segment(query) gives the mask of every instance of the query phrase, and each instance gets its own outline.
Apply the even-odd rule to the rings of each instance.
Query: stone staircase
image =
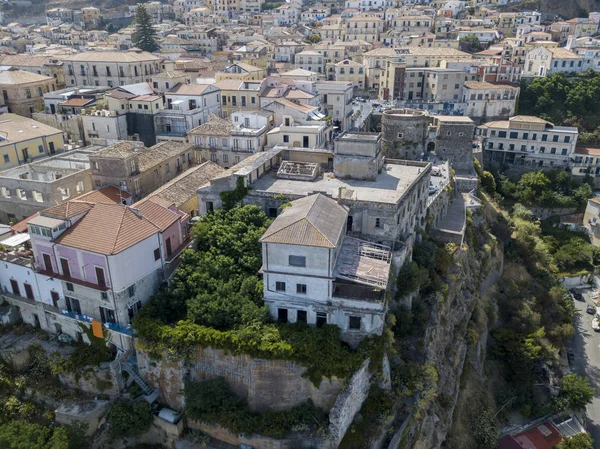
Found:
[[[134,357],[127,360],[120,360],[120,367],[122,372],[127,372],[138,385],[144,393],[143,398],[150,404],[157,400],[159,396],[159,391],[149,386],[139,373],[137,367],[137,359]]]

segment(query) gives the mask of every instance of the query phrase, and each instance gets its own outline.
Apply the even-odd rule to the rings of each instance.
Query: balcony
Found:
[[[46,305],[44,307],[62,315],[78,321],[82,321],[87,323],[91,323],[95,318],[90,317],[82,314],[78,314],[65,310],[60,310],[52,306]],[[120,326],[115,323],[102,323],[102,326],[106,329],[114,331],[125,334],[131,336],[133,335],[133,329],[130,324],[125,327]]]
[[[43,275],[54,278],[77,285],[85,287],[104,292],[105,292],[111,289],[107,286],[103,286],[89,282],[77,279],[70,276],[67,276],[49,271],[43,270],[39,270],[38,272]]]

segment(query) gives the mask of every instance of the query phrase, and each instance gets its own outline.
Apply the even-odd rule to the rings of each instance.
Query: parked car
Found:
[[[434,167],[433,166],[431,175],[434,176],[442,176],[442,174],[440,168],[441,167]]]
[[[437,191],[437,187],[433,186],[435,185],[430,185],[429,188],[429,195],[432,195],[436,193]]]
[[[591,315],[597,314],[596,313],[596,309],[593,305],[589,304],[588,303],[586,310],[587,313]]]
[[[597,315],[593,318],[592,323],[592,329],[597,332],[600,332],[600,323],[598,317],[598,315]]]

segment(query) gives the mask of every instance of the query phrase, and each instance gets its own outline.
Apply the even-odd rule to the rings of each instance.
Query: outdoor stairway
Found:
[[[147,384],[145,380],[141,376],[137,370],[137,360],[133,358],[127,361],[121,361],[120,363],[121,371],[124,371],[128,373],[136,383],[137,383],[144,393],[143,398],[150,404],[154,402],[159,396],[159,392]]]

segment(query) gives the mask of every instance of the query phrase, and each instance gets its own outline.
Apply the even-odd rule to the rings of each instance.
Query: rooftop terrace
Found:
[[[275,171],[269,172],[252,184],[253,191],[277,194],[300,195],[304,196],[312,193],[321,192],[333,198],[338,198],[342,188],[343,198],[359,201],[365,201],[388,204],[396,204],[421,174],[429,168],[431,164],[417,163],[408,165],[392,163],[387,163],[375,181],[344,179],[336,178],[330,171],[318,176],[314,180],[286,179],[279,179]]]

